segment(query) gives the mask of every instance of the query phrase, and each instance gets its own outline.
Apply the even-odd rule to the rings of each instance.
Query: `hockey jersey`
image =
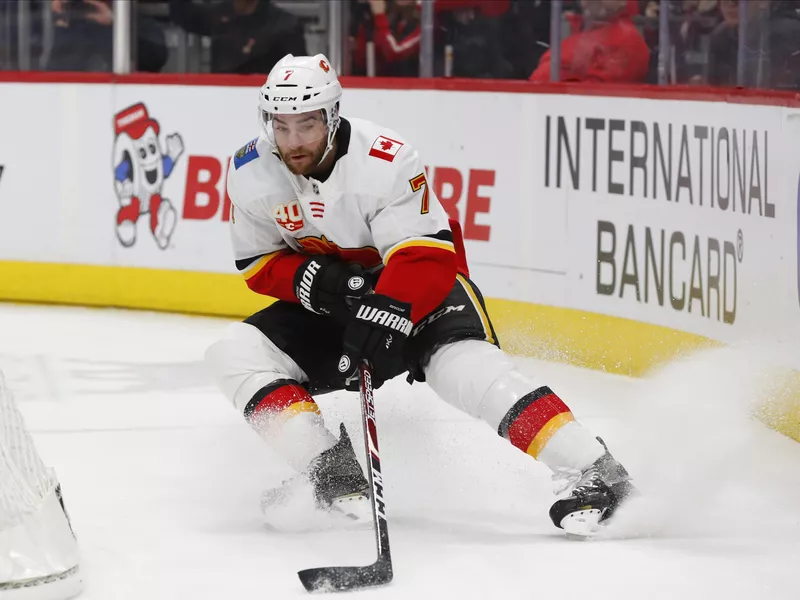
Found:
[[[375,291],[412,305],[412,320],[416,322],[438,306],[452,289],[459,265],[466,265],[459,230],[455,241],[446,213],[428,184],[425,171],[417,152],[395,132],[366,120],[342,118],[337,135],[336,161],[328,177],[298,176],[291,173],[263,134],[240,149],[231,159],[227,187],[232,204],[230,229],[237,268],[253,291],[287,301],[298,302],[293,285],[295,272],[310,254],[336,255],[345,261],[358,263],[368,270],[382,271]]]

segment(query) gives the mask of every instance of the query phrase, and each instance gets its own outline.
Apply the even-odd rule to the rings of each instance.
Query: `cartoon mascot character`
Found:
[[[162,196],[163,181],[170,176],[178,159],[184,151],[184,145],[180,134],[176,133],[166,136],[166,154],[162,149],[159,139],[160,127],[158,122],[150,117],[144,103],[137,103],[116,114],[114,120],[116,136],[113,153],[115,191],[121,205],[117,214],[117,236],[124,247],[131,247],[136,241],[138,218],[144,214],[149,215],[149,227],[158,246],[162,249],[167,248],[177,221],[176,211],[171,202]]]

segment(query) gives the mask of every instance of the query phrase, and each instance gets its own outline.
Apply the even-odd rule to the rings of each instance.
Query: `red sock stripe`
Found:
[[[298,384],[287,384],[273,389],[255,403],[252,409],[249,411],[248,418],[254,417],[265,412],[277,414],[281,412],[293,404],[300,402],[315,403],[313,398],[306,389]]]
[[[519,414],[508,427],[508,440],[516,447],[526,452],[535,438],[549,421],[558,415],[570,411],[566,404],[552,392],[534,401],[523,410]]]

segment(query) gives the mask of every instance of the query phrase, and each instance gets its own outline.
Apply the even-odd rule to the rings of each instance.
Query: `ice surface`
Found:
[[[491,429],[443,404],[423,385],[392,381],[375,393],[396,581],[389,587],[357,593],[357,598],[520,598],[571,599],[800,599],[800,446],[747,417],[748,407],[757,400],[762,371],[751,355],[722,349],[670,366],[650,379],[640,381],[520,358],[521,368],[545,378],[580,419],[604,437],[613,452],[631,470],[644,494],[603,537],[586,542],[568,541],[549,521],[547,511],[553,499],[548,470],[500,440]],[[291,475],[213,386],[201,364],[204,349],[226,326],[223,320],[111,310],[0,305],[0,360],[45,461],[57,469],[82,550],[87,600],[259,599],[305,597],[295,571],[308,567],[373,562],[374,544],[370,530],[286,534],[266,530],[259,518],[260,493]],[[360,437],[358,395],[343,393],[318,398],[329,427],[344,421],[356,441]]]

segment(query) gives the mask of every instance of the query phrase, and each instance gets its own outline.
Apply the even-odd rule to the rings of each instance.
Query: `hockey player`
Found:
[[[368,486],[343,425],[338,440],[325,426],[314,395],[334,390],[358,390],[358,365],[365,360],[372,366],[375,385],[408,371],[410,380],[425,381],[447,403],[484,421],[504,439],[567,478],[570,495],[554,503],[549,513],[555,525],[577,535],[593,532],[632,490],[626,470],[611,456],[602,441],[576,420],[565,403],[548,387],[521,374],[501,350],[481,294],[469,275],[458,223],[451,222],[430,187],[418,154],[397,132],[368,121],[340,117],[341,86],[325,55],[310,57],[287,56],[274,66],[260,92],[261,134],[233,155],[227,187],[232,202],[231,233],[237,268],[252,291],[276,298],[277,302],[229,328],[223,338],[211,346],[205,355],[225,394],[261,436],[312,486],[318,507],[357,515],[356,500],[368,498]],[[267,508],[284,500],[284,489],[266,495]]]

